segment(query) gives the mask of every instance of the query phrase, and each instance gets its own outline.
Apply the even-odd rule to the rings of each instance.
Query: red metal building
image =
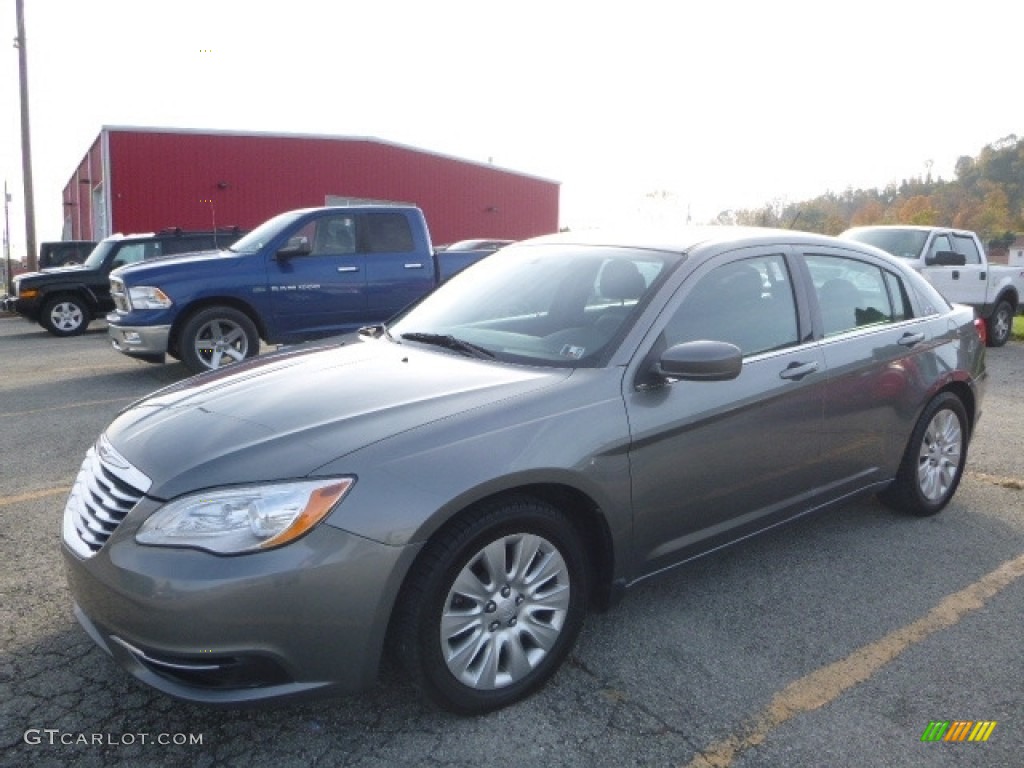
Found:
[[[195,229],[235,225],[248,229],[285,210],[325,205],[347,198],[412,202],[423,208],[435,243],[474,238],[522,239],[558,230],[559,182],[371,138],[104,126],[63,191],[64,239],[100,239],[110,234],[153,231],[168,227]]]

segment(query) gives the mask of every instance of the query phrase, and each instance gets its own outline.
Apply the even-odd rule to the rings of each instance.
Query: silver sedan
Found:
[[[939,513],[957,490],[985,387],[984,350],[970,308],[951,306],[917,274],[873,247],[795,232],[721,227],[634,238],[564,234],[513,244],[460,274],[392,321],[336,343],[296,348],[197,377],[151,395],[122,412],[90,450],[65,509],[63,547],[77,618],[94,640],[141,681],[182,699],[219,704],[355,692],[373,684],[383,651],[389,647],[415,684],[437,705],[461,713],[481,713],[514,703],[546,682],[568,655],[589,609],[606,607],[643,579],[768,528],[869,492],[912,516]]]

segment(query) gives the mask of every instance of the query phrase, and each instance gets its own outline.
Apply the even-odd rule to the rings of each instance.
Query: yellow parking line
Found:
[[[792,683],[774,697],[769,705],[728,737],[712,744],[687,764],[685,768],[729,768],[738,756],[765,741],[771,731],[798,715],[815,710],[835,700],[847,690],[869,679],[884,666],[915,645],[920,643],[936,632],[954,625],[971,612],[979,609],[1004,588],[1024,576],[1024,554],[1002,564],[1002,565],[962,590],[946,597],[927,614],[913,623],[897,629],[875,642],[858,649],[843,659],[820,669]]]
[[[129,402],[139,399],[139,397],[133,396],[102,400],[88,401],[72,403],[63,405],[48,406],[48,407],[17,412],[11,412],[3,414],[5,417],[30,415],[40,413],[106,404],[121,402]]]
[[[13,496],[5,497],[0,496],[0,507],[7,506],[46,497],[61,495],[67,495],[70,491],[71,485],[30,492]]]
[[[1017,478],[993,475],[986,473],[971,471],[966,473],[968,476],[983,482],[1015,490],[1024,490],[1024,480]]]

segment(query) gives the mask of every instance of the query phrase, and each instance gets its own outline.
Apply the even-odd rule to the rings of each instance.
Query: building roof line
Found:
[[[561,181],[493,164],[477,161],[458,156],[370,136],[260,131],[225,129],[210,129],[125,125],[102,125],[100,133],[123,132],[146,133],[162,133],[187,135],[295,139],[309,139],[353,142],[363,142],[410,151],[439,158],[494,170],[561,186]]]

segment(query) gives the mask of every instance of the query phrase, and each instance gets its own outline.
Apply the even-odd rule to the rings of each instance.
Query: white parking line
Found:
[[[810,712],[836,700],[845,691],[869,679],[883,667],[905,651],[922,642],[933,634],[956,624],[968,614],[984,607],[991,598],[1024,575],[1024,554],[1003,564],[962,590],[946,597],[927,614],[913,623],[897,629],[875,642],[858,649],[843,659],[819,669],[792,683],[774,697],[770,704],[729,736],[714,743],[687,763],[685,768],[729,768],[738,756],[764,742],[773,730],[799,714]]]

